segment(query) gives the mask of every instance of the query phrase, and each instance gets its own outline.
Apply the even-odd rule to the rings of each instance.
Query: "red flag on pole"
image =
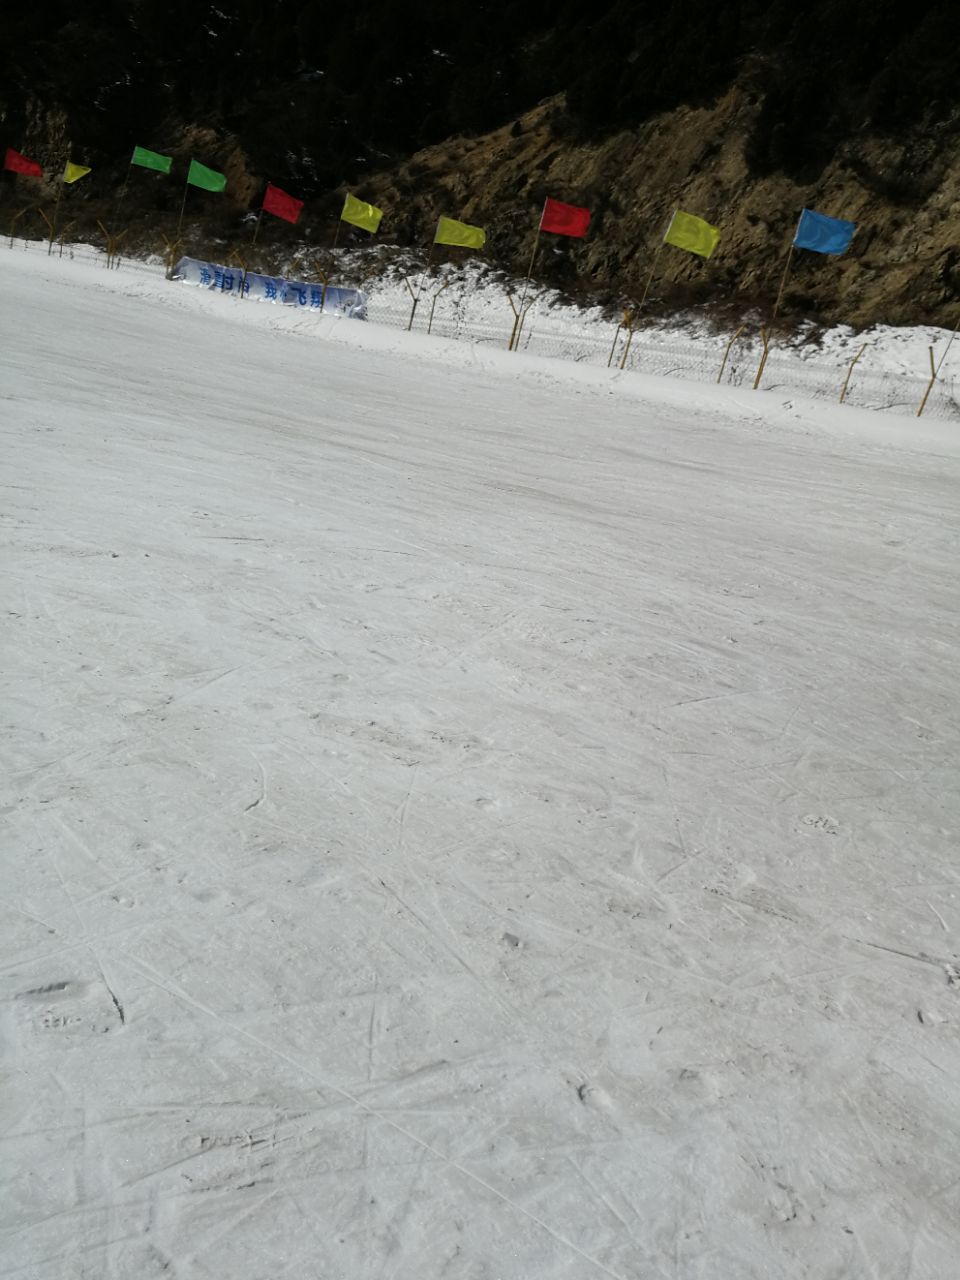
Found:
[[[26,157],[11,148],[7,148],[5,154],[4,169],[31,177],[42,177],[43,171],[40,164]]]
[[[588,209],[570,205],[548,198],[545,201],[539,230],[574,237],[582,237],[586,234],[591,216]]]
[[[278,187],[268,183],[264,197],[262,206],[264,210],[282,219],[295,224],[300,216],[304,202],[291,196]]]

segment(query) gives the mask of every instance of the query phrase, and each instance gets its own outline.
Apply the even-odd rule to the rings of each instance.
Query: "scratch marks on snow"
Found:
[[[53,848],[49,847],[46,851],[49,861],[59,880],[62,891],[76,919],[81,935],[81,943],[87,947],[96,964],[102,982],[117,1012],[122,1027],[126,1021],[124,1009],[106,975],[103,959],[98,946],[90,935],[86,923],[65,879]],[[56,820],[62,828],[87,855],[95,862],[92,852],[65,821],[57,815]]]
[[[224,1017],[207,1005],[189,994],[177,984],[165,978],[141,958],[136,958],[127,954],[125,959],[149,981],[177,1000],[228,1029],[231,1034],[291,1067],[323,1090],[337,1094],[352,1105],[359,1113],[369,1115],[440,1162],[513,1212],[525,1218],[559,1244],[610,1280],[629,1280],[623,1273],[614,1270],[581,1248],[561,1231],[551,1226],[539,1215],[496,1187],[486,1179],[440,1150],[432,1143],[416,1134],[389,1114],[371,1106],[344,1086],[334,1083],[319,1075],[314,1068],[241,1026]],[[245,1213],[226,1225],[221,1235],[230,1230]],[[260,1201],[261,1205],[278,1193],[276,1189]]]
[[[397,825],[397,853],[401,855],[404,851],[408,810],[419,767],[419,762],[411,766],[412,771],[405,796],[395,813],[394,820]]]
[[[846,940],[908,960],[941,969],[945,973],[949,987],[960,987],[960,957],[955,957],[948,959],[941,957],[935,957],[923,952],[915,952],[869,941],[861,938],[847,938]]]
[[[372,878],[417,922],[438,945],[477,985],[481,991],[513,1019],[520,1017],[520,1010],[502,994],[496,985],[483,977],[470,962],[456,943],[457,936],[445,921],[446,928],[445,933],[433,925],[426,915],[403,896],[379,874],[371,873]],[[408,874],[413,874],[408,867]]]
[[[259,792],[253,801],[245,806],[244,813],[247,813],[257,808],[263,803],[266,793],[266,775],[263,763],[260,758],[250,751],[256,763],[259,773]]]
[[[937,920],[944,932],[949,932],[949,928],[945,919],[940,913],[930,902],[925,902],[928,908]]]

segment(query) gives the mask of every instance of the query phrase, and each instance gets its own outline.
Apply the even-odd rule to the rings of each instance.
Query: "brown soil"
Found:
[[[744,138],[757,107],[748,92],[736,87],[710,109],[683,108],[595,145],[564,140],[562,99],[546,101],[515,123],[483,137],[454,139],[418,153],[394,171],[378,174],[364,184],[362,195],[386,209],[382,234],[403,243],[428,243],[440,212],[487,228],[489,257],[516,272],[525,273],[544,196],[591,207],[594,221],[583,242],[543,235],[535,275],[573,291],[596,288],[627,300],[641,293],[664,228],[676,207],[701,216],[722,228],[721,244],[709,262],[667,246],[658,259],[651,301],[676,306],[711,301],[768,309],[775,297],[797,217],[803,205],[859,224],[851,250],[838,259],[801,250],[794,254],[785,300],[785,314],[854,325],[928,323],[953,326],[960,310],[960,136],[956,128],[921,134],[899,144],[868,137],[845,149],[812,185],[804,186],[782,176],[750,177],[743,153]]]

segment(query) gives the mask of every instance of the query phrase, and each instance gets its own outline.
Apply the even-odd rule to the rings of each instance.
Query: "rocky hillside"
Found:
[[[813,183],[781,175],[751,176],[744,149],[759,108],[758,99],[743,87],[734,87],[710,107],[681,107],[597,143],[577,143],[564,136],[563,100],[549,100],[510,125],[478,138],[460,138],[419,152],[404,164],[374,176],[364,186],[364,194],[389,211],[389,229],[404,243],[428,243],[439,212],[486,226],[490,234],[490,255],[517,271],[525,271],[543,198],[548,195],[592,208],[593,220],[588,238],[580,242],[544,235],[535,273],[543,279],[570,289],[597,287],[628,299],[640,294],[664,227],[675,207],[695,213],[720,226],[723,239],[708,262],[669,247],[660,254],[652,299],[666,305],[727,301],[738,309],[769,306],[775,295],[799,211],[805,205],[859,224],[852,248],[840,259],[802,251],[794,255],[786,297],[785,313],[851,323],[933,323],[953,326],[960,311],[960,130],[946,123],[932,129],[919,126],[898,141],[876,136],[848,141]]]
[[[50,176],[43,191],[0,177],[0,205],[53,200],[65,159],[93,167],[62,203],[76,234],[88,234],[98,218],[130,226],[128,246],[176,223],[186,162],[191,156],[228,174],[227,195],[188,202],[192,239],[227,246],[249,235],[242,222],[269,180],[308,202],[296,236],[329,245],[345,189],[377,202],[387,213],[380,237],[408,248],[427,244],[438,212],[485,225],[490,259],[510,271],[525,272],[542,201],[547,195],[592,209],[592,231],[583,243],[545,236],[535,272],[552,285],[625,301],[638,296],[669,214],[679,206],[722,227],[720,249],[708,263],[669,248],[661,254],[650,309],[712,302],[735,311],[770,306],[799,211],[804,205],[859,223],[853,247],[841,260],[797,253],[785,312],[830,321],[954,324],[960,307],[960,81],[954,68],[960,39],[960,4],[951,0],[708,0],[663,5],[662,0],[478,0],[454,13],[447,0],[358,0],[346,7],[319,0],[51,0],[45,7],[8,7],[0,15],[0,141],[40,159]],[[134,143],[177,157],[174,178],[137,174],[120,208],[117,201]],[[293,230],[274,225],[265,237],[275,249],[292,244]]]

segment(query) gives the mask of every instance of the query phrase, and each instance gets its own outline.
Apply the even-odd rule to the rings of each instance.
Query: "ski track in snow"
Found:
[[[958,868],[960,433],[955,426],[538,360],[349,322],[287,315],[189,290],[146,270],[114,271],[0,247],[5,606],[2,950],[0,1275],[38,1280],[303,1280],[462,1280],[761,1280],[765,1278],[947,1280],[960,1257],[960,872]]]

